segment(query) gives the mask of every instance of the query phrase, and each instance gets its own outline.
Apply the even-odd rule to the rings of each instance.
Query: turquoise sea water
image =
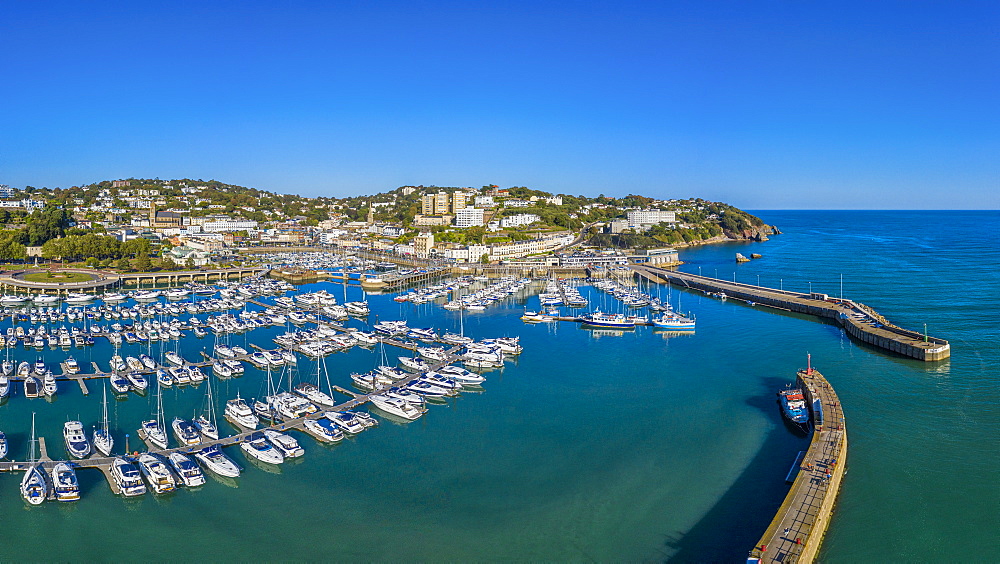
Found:
[[[112,496],[99,472],[81,471],[82,501],[27,508],[18,495],[19,475],[0,475],[0,510],[7,535],[0,552],[3,559],[314,560],[736,560],[747,554],[785,495],[784,475],[807,441],[782,423],[773,392],[792,379],[808,353],[837,389],[848,417],[849,470],[821,556],[826,561],[985,560],[997,554],[998,442],[992,429],[1000,396],[997,385],[1000,258],[991,234],[1000,233],[1000,214],[993,212],[757,212],[786,232],[768,242],[721,245],[681,250],[684,270],[760,284],[838,294],[843,273],[844,295],[872,306],[895,323],[951,340],[954,355],[946,362],[924,363],[891,356],[851,341],[836,327],[808,318],[672,291],[673,300],[699,317],[694,335],[669,335],[641,329],[619,335],[585,330],[573,324],[525,325],[517,319],[520,309],[538,307],[536,297],[464,316],[464,331],[475,338],[521,334],[525,352],[502,371],[489,372],[484,389],[435,406],[420,420],[405,425],[388,422],[331,448],[300,435],[307,456],[275,471],[256,468],[236,449],[229,452],[247,471],[227,484],[214,479],[198,490],[128,501]],[[8,434],[13,456],[25,455],[32,410],[53,454],[62,452],[61,422],[78,416],[89,428],[100,416],[100,388],[92,383],[90,397],[64,383],[54,403],[15,397],[0,407],[0,428]],[[412,326],[458,329],[460,314],[429,305],[397,304],[388,296],[369,296],[375,319],[407,318]],[[112,420],[119,446],[149,416],[154,406],[153,394],[114,402]],[[380,361],[379,353],[357,349],[327,358],[333,383],[349,388],[349,372],[369,369]],[[216,385],[217,400],[262,394],[265,375],[248,367],[247,375]],[[164,391],[166,416],[188,416],[203,402],[204,387]],[[105,342],[91,350],[73,349],[76,358],[106,364],[112,350]],[[251,332],[247,341],[270,347],[276,328]],[[191,359],[212,340],[185,339],[184,354]],[[762,259],[736,266],[734,252],[764,254]],[[584,288],[596,305],[613,306],[602,294]],[[316,364],[302,358],[299,371],[310,376]],[[60,350],[43,353],[51,363],[67,355]],[[306,289],[325,287],[342,296],[342,287],[318,283]],[[33,362],[37,353],[18,348],[17,355]],[[666,297],[666,287],[649,289]]]

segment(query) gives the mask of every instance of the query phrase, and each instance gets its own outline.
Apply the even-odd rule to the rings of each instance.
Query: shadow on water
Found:
[[[669,538],[665,543],[672,555],[669,562],[730,562],[744,559],[763,533],[789,490],[785,478],[799,451],[808,448],[809,436],[792,424],[774,425],[767,434],[757,454],[727,491],[689,532]],[[746,403],[760,411],[776,422],[785,420],[781,415],[774,393],[784,388],[788,381],[778,378],[763,378],[763,384],[770,392],[749,398]]]

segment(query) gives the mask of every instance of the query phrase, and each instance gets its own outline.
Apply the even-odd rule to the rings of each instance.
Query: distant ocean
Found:
[[[763,243],[736,243],[681,249],[682,270],[750,283],[837,295],[843,295],[872,306],[894,323],[948,339],[953,347],[950,361],[925,363],[892,356],[852,341],[834,325],[653,285],[646,290],[697,316],[699,329],[692,335],[665,334],[644,328],[622,333],[586,330],[572,323],[525,325],[518,318],[521,309],[538,309],[537,297],[521,298],[484,312],[461,314],[433,305],[397,304],[390,295],[369,295],[374,319],[407,319],[411,326],[458,330],[477,338],[521,334],[525,352],[502,371],[488,372],[484,390],[434,405],[423,419],[405,425],[388,422],[333,447],[323,446],[301,434],[306,456],[277,468],[258,468],[235,449],[229,452],[246,470],[235,482],[212,479],[201,489],[128,501],[113,496],[99,472],[81,471],[82,501],[27,508],[18,495],[19,475],[0,474],[0,510],[7,535],[1,553],[5,560],[243,560],[247,559],[417,561],[467,560],[732,561],[746,556],[788,491],[783,477],[808,440],[783,423],[773,395],[805,365],[807,352],[836,388],[846,412],[850,444],[847,478],[820,556],[823,561],[990,561],[999,553],[997,488],[1000,342],[1000,257],[995,240],[1000,228],[998,212],[756,211],[784,232]],[[15,397],[0,407],[0,426],[11,443],[11,457],[25,457],[32,410],[52,453],[62,453],[61,425],[68,418],[80,418],[88,428],[100,417],[100,387],[94,384],[89,397],[65,385],[54,403]],[[114,402],[111,425],[121,446],[128,432],[135,451],[135,430],[156,404],[151,395]],[[350,387],[349,374],[383,362],[379,351],[356,349],[327,359],[333,384]],[[265,374],[249,367],[245,376],[216,384],[218,405],[237,394],[251,398],[264,393]],[[203,400],[204,388],[165,391],[166,417],[190,416]],[[106,364],[113,350],[103,342],[92,349],[73,349],[77,360]],[[266,346],[284,329],[275,327],[234,338]],[[212,347],[212,337],[182,341],[188,359]],[[593,305],[609,311],[620,307],[612,298],[583,286]],[[298,378],[314,378],[316,362],[301,358]],[[735,252],[763,254],[763,258],[736,266]],[[321,283],[304,289],[325,288],[343,298],[343,286]],[[17,348],[17,359],[35,361],[36,352]],[[45,350],[46,361],[61,361],[67,353]],[[349,288],[346,298],[359,299],[360,289]],[[390,363],[402,352],[386,349]]]

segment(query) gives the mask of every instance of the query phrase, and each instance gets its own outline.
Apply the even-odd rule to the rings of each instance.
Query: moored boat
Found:
[[[239,477],[241,468],[226,455],[222,451],[218,445],[213,445],[195,453],[195,458],[200,462],[208,469],[220,476],[234,478]]]
[[[80,500],[80,490],[75,471],[70,463],[64,462],[58,462],[52,469],[51,475],[54,493],[57,500],[63,502],[68,502]]]
[[[113,462],[111,468],[111,473],[123,496],[129,497],[143,495],[146,491],[146,487],[142,480],[140,471],[134,463],[122,457],[117,457]]]
[[[67,450],[71,456],[81,459],[87,457],[91,452],[91,446],[84,433],[81,421],[69,421],[64,424],[63,434]]]
[[[801,389],[797,388],[789,388],[778,392],[778,398],[781,408],[783,416],[793,423],[801,427],[805,427],[808,423],[809,419],[809,414],[805,398]]]
[[[204,475],[198,466],[187,456],[178,452],[174,452],[169,455],[168,460],[171,466],[183,485],[189,487],[194,487],[202,485],[206,482]]]

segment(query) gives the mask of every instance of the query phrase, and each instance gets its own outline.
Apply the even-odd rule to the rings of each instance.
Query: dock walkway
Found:
[[[950,343],[946,340],[928,336],[887,323],[884,318],[869,308],[848,299],[836,299],[820,293],[806,294],[725,281],[713,278],[643,265],[630,265],[635,273],[657,283],[669,282],[685,288],[745,301],[755,304],[830,319],[842,327],[848,335],[869,345],[901,355],[925,361],[937,361],[950,357]]]

